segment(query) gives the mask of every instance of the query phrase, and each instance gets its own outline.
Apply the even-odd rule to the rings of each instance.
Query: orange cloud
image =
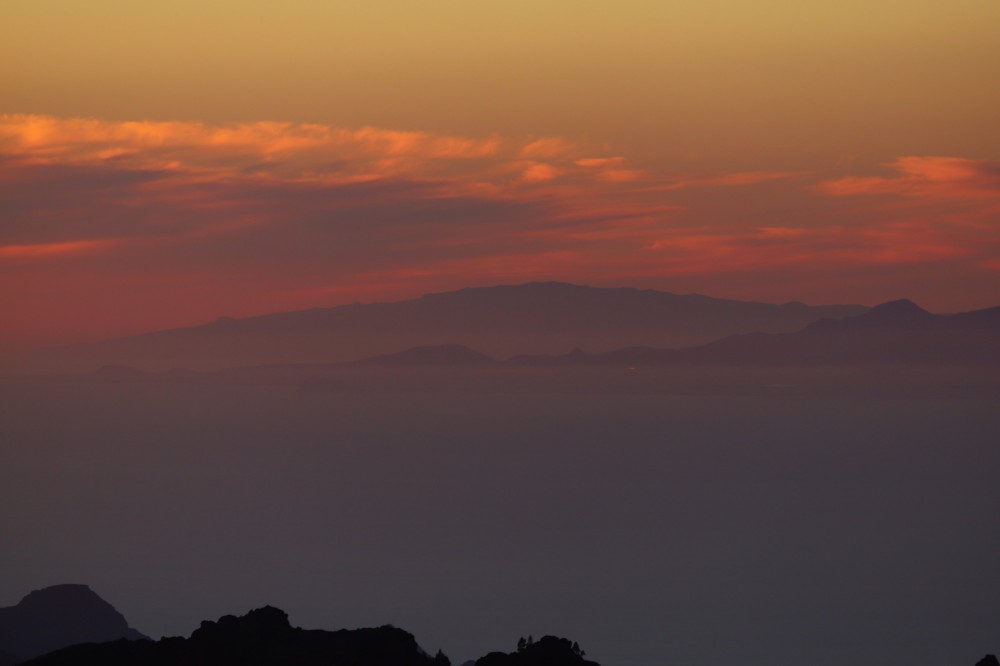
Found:
[[[545,163],[533,163],[522,171],[521,180],[525,182],[545,182],[553,180],[562,174],[562,170]]]
[[[117,122],[18,115],[0,117],[0,301],[0,312],[19,323],[3,335],[29,341],[58,326],[59,312],[65,312],[64,339],[96,334],[101,321],[115,321],[130,331],[211,320],[222,314],[241,315],[372,298],[386,299],[475,284],[551,278],[596,284],[613,282],[769,300],[878,300],[895,275],[912,275],[915,284],[949,293],[983,304],[998,293],[996,262],[1000,252],[996,165],[957,158],[901,158],[891,163],[892,174],[822,180],[793,170],[660,174],[563,138],[462,137],[386,129],[266,122],[221,126],[182,122]],[[95,303],[103,317],[80,316]],[[933,298],[908,290],[908,296],[934,304]],[[852,275],[879,276],[868,285]],[[871,198],[846,195],[874,193],[895,196]]]
[[[765,171],[752,171],[730,173],[713,176],[690,178],[679,178],[675,182],[659,187],[664,190],[678,190],[693,187],[709,187],[748,186],[778,180],[793,178],[802,176],[802,172],[786,171],[771,172]]]
[[[607,169],[608,168],[620,168],[624,163],[624,157],[610,157],[606,158],[582,158],[575,161],[576,165],[587,168]]]
[[[121,241],[108,239],[106,240],[76,241],[69,241],[49,243],[0,245],[0,259],[36,259],[72,255],[87,254],[117,246]]]
[[[582,158],[575,161],[575,165],[594,172],[597,178],[608,182],[619,183],[626,183],[640,180],[647,176],[645,171],[625,168],[625,159],[619,156],[602,158]]]
[[[819,190],[833,196],[876,195],[884,194],[920,197],[931,196],[938,197],[961,198],[977,197],[1000,198],[1000,164],[979,160],[974,160],[952,157],[929,157],[910,156],[899,158],[885,166],[899,174],[892,177],[849,177],[825,181],[818,185]]]
[[[542,137],[527,144],[520,149],[520,153],[523,157],[533,159],[549,159],[561,157],[576,152],[577,148],[571,143],[564,139],[556,137]]]

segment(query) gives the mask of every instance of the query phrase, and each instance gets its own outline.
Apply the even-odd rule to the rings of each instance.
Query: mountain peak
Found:
[[[14,608],[23,614],[48,618],[54,621],[64,621],[80,622],[84,616],[96,621],[100,620],[127,629],[124,617],[110,604],[85,584],[58,584],[33,591],[24,596]]]
[[[921,312],[925,313],[928,312],[909,299],[904,298],[885,302],[873,307],[871,312],[882,311],[905,312]]]
[[[925,310],[909,299],[899,299],[877,305],[867,312],[855,318],[869,322],[902,323],[913,323],[919,321],[928,321],[936,319],[935,315]]]
[[[95,643],[116,640],[120,638],[135,639],[146,638],[142,634],[129,627],[123,615],[86,585],[80,584],[60,584],[33,591],[27,595],[15,606],[0,609],[0,650],[23,659],[29,658],[72,644],[88,642]]]
[[[59,584],[32,591],[22,598],[17,606],[23,608],[38,608],[57,604],[80,603],[87,603],[94,602],[102,605],[107,603],[102,599],[85,584]]]
[[[199,628],[195,630],[191,636],[191,640],[206,642],[223,642],[227,641],[238,642],[251,637],[258,639],[286,636],[293,631],[285,612],[271,605],[252,610],[243,616],[226,615],[215,621],[202,621]]]

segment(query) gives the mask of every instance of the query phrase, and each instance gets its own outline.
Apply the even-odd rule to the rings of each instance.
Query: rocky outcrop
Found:
[[[143,634],[130,627],[122,614],[85,585],[63,584],[36,590],[24,597],[17,605],[0,609],[0,660],[5,658],[14,663],[79,643],[98,643],[123,639],[133,640],[146,638]]]
[[[106,666],[174,666],[184,664],[202,664],[216,666],[281,666],[292,664],[299,666],[372,666],[391,664],[395,666],[450,666],[449,660],[440,652],[433,658],[420,649],[412,634],[391,626],[340,631],[306,630],[290,626],[286,613],[276,608],[262,607],[239,617],[228,615],[216,621],[206,621],[188,638],[171,637],[155,641],[119,641],[111,643],[78,645],[54,652],[29,662],[33,666],[83,666],[91,664]]]

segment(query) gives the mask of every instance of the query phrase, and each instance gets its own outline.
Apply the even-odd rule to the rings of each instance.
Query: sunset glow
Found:
[[[17,315],[5,332],[5,344],[17,346],[44,338],[56,342],[206,321],[223,314],[244,315],[366,299],[394,299],[446,288],[547,279],[604,284],[630,284],[762,300],[877,301],[908,291],[934,308],[953,309],[990,305],[997,289],[996,257],[1000,255],[1000,166],[993,162],[956,157],[902,156],[878,167],[874,176],[803,172],[660,173],[566,137],[445,136],[424,132],[272,122],[220,126],[187,122],[120,122],[10,114],[0,119],[4,227],[0,251],[6,308]],[[196,299],[180,286],[193,280],[200,284]],[[83,316],[93,306],[102,316]],[[787,287],[794,275],[796,294]]]
[[[434,290],[533,280],[636,286],[754,300],[873,303],[906,294],[933,309],[951,311],[993,305],[1000,290],[1000,172],[998,10],[995,2],[965,0],[946,9],[932,2],[842,3],[835,7],[771,0],[753,8],[734,1],[673,6],[637,0],[617,5],[436,2],[422,7],[375,2],[352,8],[300,0],[281,7],[181,1],[165,7],[100,0],[82,5],[48,0],[10,3],[0,24],[4,94],[0,122],[0,306],[8,315],[0,340],[6,349],[116,335],[235,316],[372,299],[399,299]],[[196,299],[181,285],[198,283]]]
[[[792,666],[999,666],[1000,364],[1000,0],[0,0],[0,666],[179,663],[384,666]]]

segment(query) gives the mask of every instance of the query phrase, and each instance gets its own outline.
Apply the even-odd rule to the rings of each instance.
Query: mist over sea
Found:
[[[392,623],[412,632],[428,652],[442,648],[456,664],[495,649],[512,650],[519,636],[552,633],[578,640],[591,658],[609,666],[713,665],[968,665],[996,647],[1000,618],[1000,401],[995,393],[952,394],[881,392],[804,393],[789,385],[736,392],[652,392],[393,390],[306,392],[288,387],[4,379],[0,384],[0,605],[13,603],[31,589],[64,582],[87,582],[147,635],[187,635],[203,620],[272,603],[288,612],[293,625],[328,629]]]

